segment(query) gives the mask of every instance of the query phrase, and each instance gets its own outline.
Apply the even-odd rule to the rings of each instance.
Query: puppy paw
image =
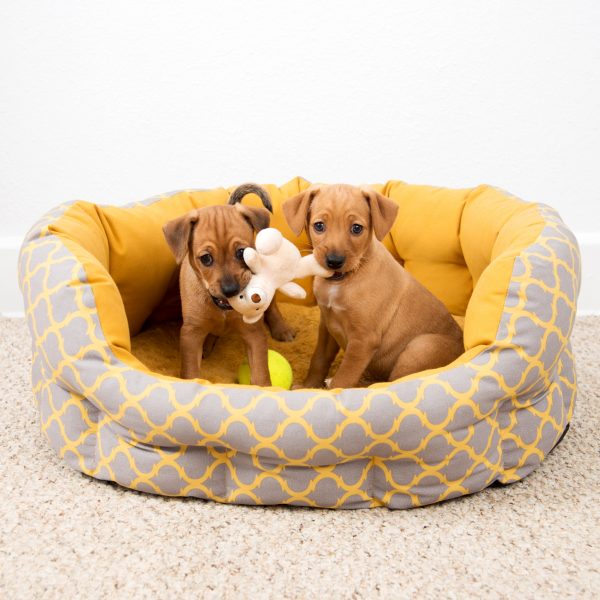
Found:
[[[325,388],[327,389],[331,389],[331,386],[332,378],[326,378],[325,381]]]
[[[285,342],[289,342],[294,340],[297,333],[295,329],[284,323],[278,324],[270,328],[271,335],[275,340]]]
[[[322,389],[324,385],[323,381],[307,379],[301,384],[297,385],[292,388],[294,389]]]

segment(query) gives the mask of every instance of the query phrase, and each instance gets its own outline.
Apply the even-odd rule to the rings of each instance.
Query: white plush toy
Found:
[[[329,277],[333,272],[320,266],[312,254],[302,257],[299,251],[293,243],[283,237],[280,231],[274,228],[267,228],[262,230],[257,234],[255,243],[256,249],[248,247],[244,251],[243,257],[245,262],[251,270],[253,275],[246,288],[238,295],[228,299],[230,304],[235,310],[243,315],[243,320],[247,323],[253,323],[259,320],[270,304],[277,289],[288,296],[294,298],[301,299],[306,296],[306,292],[300,285],[293,283],[293,279],[314,275]]]

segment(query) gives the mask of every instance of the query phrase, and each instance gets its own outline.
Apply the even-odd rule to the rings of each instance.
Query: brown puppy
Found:
[[[246,207],[239,203],[248,192],[257,194],[268,209],[272,210],[270,200],[265,190],[253,184],[246,184],[233,191],[228,205],[207,207],[193,210],[182,216],[167,223],[163,229],[165,237],[180,267],[180,286],[183,320],[180,336],[181,374],[184,378],[198,378],[200,369],[200,348],[209,353],[218,337],[230,331],[238,332],[246,343],[252,384],[267,386],[271,385],[267,362],[267,339],[262,320],[250,325],[243,322],[241,315],[233,310],[227,299],[244,289],[253,274],[243,261],[243,249],[254,244],[254,233],[269,226],[270,216],[266,209]],[[295,333],[285,322],[274,301],[264,316],[274,338],[280,340],[292,340]]]
[[[448,364],[463,352],[462,331],[443,304],[405,270],[393,257],[381,242],[394,223],[398,209],[395,203],[371,189],[361,189],[346,185],[313,186],[285,202],[283,208],[286,219],[296,235],[307,229],[317,261],[324,267],[336,271],[329,279],[314,277],[314,291],[321,313],[318,340],[303,387],[322,387],[340,347],[346,351],[343,360],[327,387],[356,387],[366,371],[375,381],[390,381],[415,372]]]

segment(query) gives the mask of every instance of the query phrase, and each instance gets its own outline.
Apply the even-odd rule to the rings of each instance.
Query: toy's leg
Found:
[[[299,285],[293,282],[289,282],[279,287],[279,291],[283,293],[292,298],[299,299],[304,299],[306,296],[306,291]]]
[[[253,274],[258,271],[260,267],[260,258],[258,254],[255,249],[249,247],[245,249],[243,255],[245,264],[252,270]]]
[[[294,279],[315,275],[323,277],[329,277],[333,272],[322,267],[317,261],[313,253],[309,255],[302,257],[298,263],[294,275]]]
[[[399,356],[390,375],[390,381],[403,377],[410,374],[429,369],[438,368],[447,365],[460,355],[463,351],[462,345],[456,338],[440,334],[424,334],[413,338]]]
[[[282,315],[275,299],[274,298],[265,314],[265,321],[274,339],[280,341],[292,341],[296,335],[296,330],[289,325]]]
[[[312,388],[323,387],[325,379],[334,360],[339,350],[339,346],[327,329],[321,317],[319,325],[318,341],[310,363],[309,371],[301,387]]]

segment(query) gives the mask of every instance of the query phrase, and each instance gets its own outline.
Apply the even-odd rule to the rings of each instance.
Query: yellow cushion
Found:
[[[465,318],[465,349],[491,342],[497,329],[514,258],[521,247],[534,241],[544,221],[530,205],[490,187],[482,186],[473,190],[457,190],[405,184],[399,181],[391,181],[375,187],[399,204],[399,217],[384,242],[410,273],[442,300],[452,314]],[[109,271],[98,270],[95,287],[105,300],[98,305],[107,334],[116,346],[129,349],[128,339],[139,332],[145,321],[164,296],[176,265],[162,233],[164,223],[194,208],[227,202],[233,187],[202,191],[183,191],[160,199],[148,205],[139,203],[127,208],[101,207],[85,202],[77,202],[58,220],[50,226],[51,231],[74,243],[71,248],[81,256],[81,249],[87,250],[91,270],[96,261]],[[265,185],[273,201],[272,224],[304,250],[310,247],[305,231],[298,237],[294,236],[283,216],[281,205],[287,199],[311,185],[300,177],[282,186]],[[300,281],[309,294],[302,304],[315,304],[310,279]],[[244,201],[249,205],[260,206],[260,200],[252,194]]]

